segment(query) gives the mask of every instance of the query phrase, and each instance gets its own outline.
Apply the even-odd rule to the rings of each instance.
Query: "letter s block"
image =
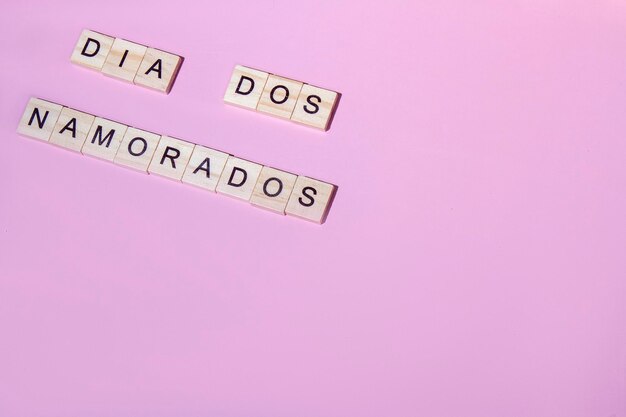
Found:
[[[71,62],[84,67],[100,71],[102,68],[112,46],[115,38],[103,34],[85,29],[82,32],[70,58]]]
[[[335,195],[337,187],[331,184],[327,183],[303,176],[298,176],[292,193],[287,204],[286,213],[288,215],[297,217],[317,223],[322,224],[325,220]]]
[[[231,76],[231,78],[224,96],[224,102],[252,110],[256,110],[259,101],[269,75],[269,73],[238,65],[236,65]]]
[[[331,120],[336,107],[338,95],[336,92],[305,84],[302,89],[291,118],[292,121],[320,129],[325,131],[329,129]]]

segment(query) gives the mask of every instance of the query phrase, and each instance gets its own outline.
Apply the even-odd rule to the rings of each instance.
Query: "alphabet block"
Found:
[[[141,171],[147,174],[148,168],[160,140],[161,136],[159,135],[132,127],[128,127],[116,155],[114,159],[114,163],[123,166],[136,170]]]
[[[124,80],[132,83],[147,50],[147,47],[142,45],[119,38],[115,38],[114,42],[102,68],[102,72],[106,75]]]
[[[338,95],[336,92],[305,84],[301,91],[293,113],[291,117],[292,121],[320,129],[324,130],[328,130],[330,121],[336,105]]]
[[[146,52],[137,72],[134,79],[135,84],[144,86],[168,94],[174,82],[183,59],[180,56],[149,47]]]
[[[337,186],[310,178],[302,176],[298,176],[292,193],[289,199],[286,209],[286,214],[294,216],[320,224],[324,222],[333,200]]]
[[[257,182],[250,200],[250,203],[256,206],[270,210],[284,215],[286,207],[296,181],[297,176],[293,174],[266,166],[264,166]]]
[[[262,169],[262,165],[256,163],[231,156],[229,156],[222,174],[219,180],[216,190],[219,193],[240,199],[245,201],[249,201],[260,173]]]
[[[210,191],[215,192],[218,181],[222,173],[227,160],[229,156],[229,154],[198,145],[196,145],[182,178],[182,182],[196,186]]]
[[[269,73],[238,65],[236,65],[231,76],[231,78],[224,96],[224,101],[231,104],[250,109],[255,111],[269,75]]]
[[[100,33],[85,29],[82,32],[70,58],[71,62],[84,67],[100,71],[102,68],[112,46],[115,38]]]
[[[104,160],[112,162],[114,159],[128,126],[104,118],[96,117],[81,151],[85,155],[92,156]]]
[[[58,119],[49,141],[50,143],[76,152],[80,152],[95,119],[93,115],[79,111],[64,106]]]
[[[178,181],[180,181],[193,151],[195,145],[191,143],[182,140],[167,136],[162,136],[154,156],[149,166],[148,171],[150,174],[154,174]]]
[[[30,98],[18,126],[17,132],[22,135],[32,138],[48,142],[56,123],[63,108],[63,106],[51,102],[36,98]]]
[[[282,118],[290,119],[302,87],[304,83],[274,75],[270,75],[265,85],[261,98],[257,107],[258,111]]]

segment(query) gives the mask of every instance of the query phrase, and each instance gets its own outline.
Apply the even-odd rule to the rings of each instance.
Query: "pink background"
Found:
[[[626,116],[626,3],[617,0],[419,1],[243,1],[205,2],[108,0],[100,3],[5,1],[0,22],[2,53],[0,99],[0,416],[124,417],[425,416],[626,416]],[[337,184],[340,189],[325,226],[278,216],[228,198],[134,172],[18,136],[15,128],[29,96],[36,96],[159,133],[173,135],[249,159]],[[221,99],[236,62],[340,91],[343,95],[332,129],[326,133],[225,105]],[[69,55],[83,27],[182,54],[187,59],[169,97],[71,65]]]

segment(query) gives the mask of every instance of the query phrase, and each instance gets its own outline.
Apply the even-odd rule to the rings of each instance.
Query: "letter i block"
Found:
[[[183,59],[179,56],[153,48],[148,48],[141,64],[134,78],[134,84],[150,88],[168,94],[172,87]]]
[[[108,161],[113,161],[123,138],[128,126],[104,118],[96,117],[81,151],[85,155],[91,156]]]
[[[231,78],[224,96],[224,102],[253,110],[255,111],[269,75],[269,73],[238,65],[236,65],[231,76]]]
[[[110,51],[102,68],[102,73],[106,75],[127,81],[132,83],[147,50],[147,47],[142,45],[119,38],[115,38]]]
[[[162,136],[148,169],[149,174],[154,174],[180,182],[187,166],[195,145],[189,142],[167,136]]]
[[[113,44],[114,38],[103,34],[85,29],[83,30],[79,39],[71,55],[71,62],[92,69],[100,71],[102,68]]]
[[[22,135],[32,138],[44,141],[48,141],[54,129],[56,123],[62,111],[63,106],[50,102],[36,98],[30,98],[22,117],[18,126],[17,132]]]
[[[286,210],[286,214],[314,222],[320,224],[324,222],[333,200],[337,187],[331,184],[327,183],[303,176],[298,176],[292,193],[287,204]]]
[[[249,201],[258,178],[262,169],[262,165],[256,163],[231,156],[229,156],[224,169],[218,183],[216,191],[221,194],[237,198],[245,201]]]

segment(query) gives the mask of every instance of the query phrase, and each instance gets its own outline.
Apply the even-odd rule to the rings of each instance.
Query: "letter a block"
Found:
[[[253,110],[255,111],[269,75],[269,73],[238,65],[234,69],[231,78],[224,96],[224,102]]]
[[[80,153],[84,143],[96,116],[66,107],[64,107],[58,119],[53,133],[50,138],[49,143]]]
[[[83,30],[70,58],[71,62],[84,67],[100,71],[102,68],[112,46],[115,38],[103,34],[85,29]]]
[[[150,88],[165,93],[169,93],[174,82],[182,61],[180,56],[149,47],[146,53],[134,79],[135,84]]]

